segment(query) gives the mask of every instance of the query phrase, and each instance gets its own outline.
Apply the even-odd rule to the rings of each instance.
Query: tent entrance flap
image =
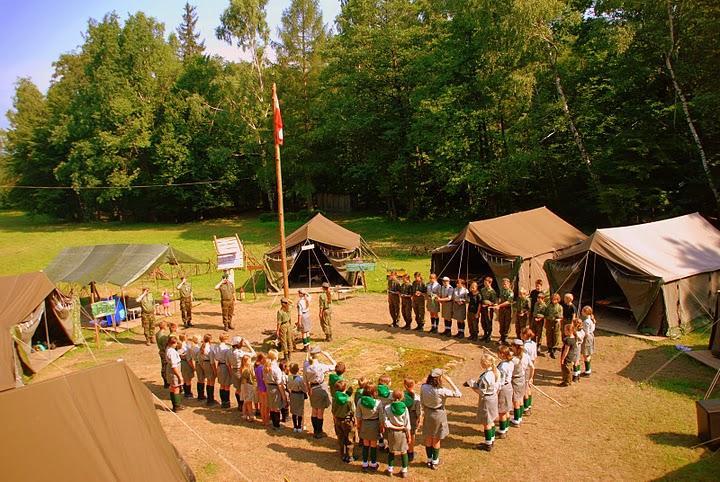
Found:
[[[341,276],[321,249],[316,245],[314,248],[300,251],[296,257],[288,276],[290,288],[316,288],[321,286],[323,282],[327,282],[332,286],[348,286],[347,280]]]
[[[481,281],[485,276],[495,277],[493,268],[486,258],[486,253],[481,248],[473,244],[464,241],[452,249],[449,245],[433,252],[431,262],[431,270],[440,278],[447,276],[454,279],[459,278],[465,279],[468,283],[473,280]]]

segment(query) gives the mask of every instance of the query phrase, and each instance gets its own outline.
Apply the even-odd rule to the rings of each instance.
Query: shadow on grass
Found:
[[[676,447],[691,447],[699,443],[698,437],[694,435],[684,433],[666,432],[660,432],[648,434],[649,439],[658,444],[666,445]]]
[[[707,481],[717,481],[720,473],[720,449],[714,453],[709,452],[707,456],[695,462],[682,467],[653,480],[656,481],[690,481],[694,482]]]
[[[297,447],[291,447],[278,443],[271,443],[266,446],[276,452],[283,453],[290,459],[296,462],[302,462],[315,465],[325,470],[336,472],[361,472],[360,465],[356,464],[346,464],[342,462],[336,448],[336,440],[328,437],[320,440],[312,440],[313,448]],[[381,453],[378,453],[378,461],[383,461],[380,457]]]

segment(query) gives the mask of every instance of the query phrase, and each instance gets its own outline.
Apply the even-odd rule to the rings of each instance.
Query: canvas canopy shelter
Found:
[[[126,287],[144,275],[163,264],[177,265],[186,264],[209,264],[209,262],[199,260],[167,245],[159,244],[109,244],[103,245],[69,247],[60,252],[45,270],[49,278],[56,282],[78,283],[84,285],[92,282],[101,283],[108,283],[122,287]]]
[[[70,345],[80,341],[79,318],[71,300],[60,292],[44,273],[38,272],[11,276],[0,277],[0,391],[22,385],[22,375],[24,371],[28,375],[35,373],[31,356],[32,347],[39,343],[55,346]]]
[[[587,236],[545,207],[541,207],[536,209],[469,223],[446,245],[432,251],[431,270],[440,277],[447,276],[454,279],[478,280],[487,275],[500,279],[506,277],[518,281],[520,286],[530,289],[537,278],[546,281],[546,276],[543,270],[543,263],[552,257],[556,251],[582,242]]]
[[[701,315],[713,319],[717,292],[720,287],[720,233],[698,213],[645,224],[598,230],[584,242],[560,253],[545,265],[553,290],[578,292],[593,304],[627,307],[631,312],[639,328],[646,328],[661,335],[667,335]]]
[[[319,287],[324,281],[334,286],[350,286],[351,276],[346,269],[348,263],[364,261],[376,261],[376,257],[361,236],[333,222],[321,214],[317,214],[305,224],[286,237],[286,252],[289,283],[291,288],[308,288]],[[269,288],[280,290],[283,284],[279,244],[264,254],[264,266]]]
[[[194,480],[194,476],[169,441],[155,412],[152,394],[122,360],[0,393],[0,410],[5,415],[0,426],[0,435],[4,441],[2,454],[4,480],[19,481],[51,480],[56,481],[167,481]]]

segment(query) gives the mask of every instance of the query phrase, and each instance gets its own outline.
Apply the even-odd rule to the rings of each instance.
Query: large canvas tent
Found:
[[[44,273],[36,272],[12,276],[0,277],[0,391],[22,385],[22,376],[23,372],[29,375],[35,373],[31,355],[32,349],[38,342],[55,346],[70,345],[80,341],[79,328],[72,317],[71,300],[60,292]]]
[[[575,291],[592,303],[630,309],[639,328],[648,329],[661,335],[668,335],[681,326],[701,316],[712,318],[720,282],[720,232],[698,214],[695,213],[670,219],[644,224],[598,230],[583,243],[559,253],[555,259],[547,261],[545,266],[553,289],[561,291]]]
[[[520,285],[528,288],[533,285],[535,279],[547,280],[543,268],[543,263],[552,257],[556,251],[582,242],[587,236],[545,207],[484,220],[470,222],[446,245],[432,251],[431,270],[440,277],[461,278],[468,280],[478,279],[489,274],[497,279],[506,277],[512,280],[518,279]]]
[[[333,222],[321,214],[317,214],[305,224],[286,237],[286,252],[289,283],[291,288],[301,287],[309,288],[319,287],[324,281],[334,286],[349,286],[352,281],[346,267],[348,263],[360,261],[375,261],[376,257],[361,236]],[[269,289],[282,290],[282,265],[279,244],[264,254],[264,266]]]
[[[194,480],[194,476],[169,441],[156,415],[151,393],[127,366],[124,362],[119,361],[72,373],[17,389],[0,393],[0,411],[5,415],[0,426],[0,437],[4,440],[2,457],[7,463],[3,464],[3,479],[9,481],[38,481],[42,480],[65,481],[169,481]]]
[[[84,285],[92,282],[101,283],[108,283],[122,287],[126,287],[141,277],[163,264],[177,265],[186,264],[208,264],[208,262],[199,260],[167,245],[161,244],[109,244],[103,245],[69,247],[60,252],[45,270],[49,278],[56,282],[78,283]]]

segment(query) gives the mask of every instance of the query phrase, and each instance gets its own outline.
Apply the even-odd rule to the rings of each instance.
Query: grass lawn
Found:
[[[16,211],[1,211],[0,216],[0,258],[4,261],[0,266],[0,276],[44,269],[63,248],[70,246],[119,243],[157,243],[168,244],[202,260],[215,259],[213,236],[229,236],[237,233],[249,251],[261,261],[263,253],[278,242],[278,222],[263,222],[254,214],[232,218],[180,224],[63,223]],[[345,227],[361,234],[380,258],[377,271],[367,274],[369,291],[382,292],[386,287],[385,268],[403,268],[409,272],[420,271],[427,274],[430,266],[430,255],[412,256],[410,251],[426,252],[447,242],[462,226],[462,222],[449,220],[431,222],[391,221],[379,216],[358,216],[332,217]],[[196,299],[220,299],[213,288],[219,278],[216,272],[192,277]],[[250,277],[247,271],[236,272],[236,284],[239,288]],[[304,223],[297,221],[285,223],[288,234]],[[159,290],[171,286],[170,280],[157,282]],[[139,281],[129,291],[139,288]],[[101,288],[101,295],[107,294]]]

